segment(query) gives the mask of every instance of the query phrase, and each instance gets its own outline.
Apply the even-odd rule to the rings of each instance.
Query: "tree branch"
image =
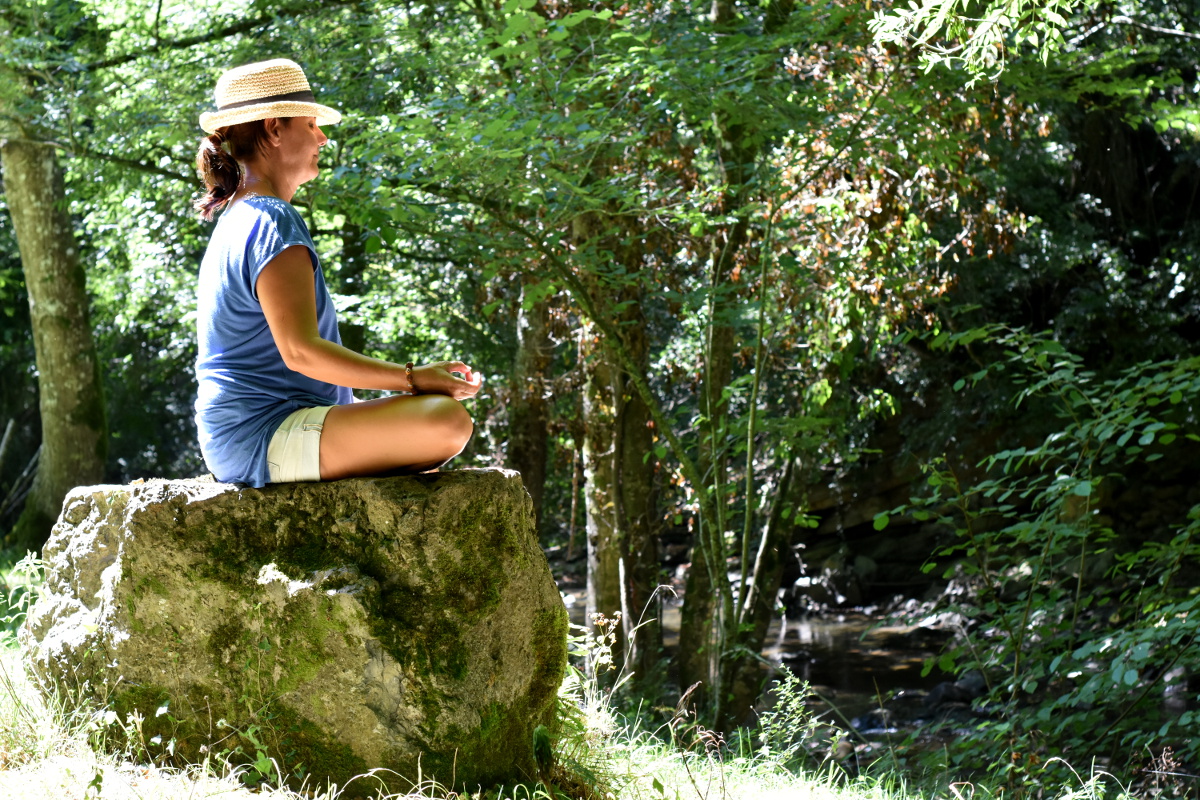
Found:
[[[197,45],[220,40],[235,35],[248,32],[282,17],[291,17],[313,13],[313,3],[304,2],[278,8],[271,13],[239,21],[221,28],[181,39],[166,41],[158,41],[149,49],[131,53],[127,53],[90,63],[84,66],[83,71],[89,72],[121,65],[135,61],[148,55],[166,50],[186,49]],[[358,4],[363,0],[329,0],[321,5],[321,9]]]
[[[195,178],[147,163],[131,159],[124,158],[101,152],[62,144],[58,142],[47,142],[66,153],[76,157],[94,159],[116,164],[139,171],[157,175],[188,184],[193,184],[197,182]]]
[[[1179,30],[1159,27],[1138,21],[1126,16],[1114,16],[1111,21],[1114,23],[1119,23],[1127,24],[1147,30],[1152,32],[1189,39],[1200,40],[1200,34]]]

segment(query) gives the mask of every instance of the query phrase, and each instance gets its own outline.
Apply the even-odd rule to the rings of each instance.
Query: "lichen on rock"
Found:
[[[294,782],[345,784],[353,777],[373,770],[371,785],[406,791],[418,775],[467,788],[532,776],[532,729],[550,720],[565,665],[567,616],[534,532],[531,505],[517,474],[502,470],[463,470],[419,476],[273,485],[257,491],[206,481],[150,481],[140,485],[81,487],[69,495],[45,552],[47,583],[20,634],[33,673],[44,690],[114,710],[127,730],[184,760],[201,760],[206,753],[268,754]]]

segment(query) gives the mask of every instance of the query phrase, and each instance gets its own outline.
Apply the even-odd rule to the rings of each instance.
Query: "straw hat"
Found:
[[[316,103],[306,76],[299,65],[289,59],[276,59],[244,65],[228,70],[218,80],[215,91],[217,111],[201,113],[200,124],[205,132],[211,134],[222,127],[255,120],[279,117],[314,116],[320,124],[336,124],[342,117],[338,110]]]

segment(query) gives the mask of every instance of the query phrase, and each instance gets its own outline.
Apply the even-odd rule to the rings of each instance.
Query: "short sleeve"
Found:
[[[294,207],[276,198],[258,198],[262,203],[260,207],[261,211],[254,223],[247,239],[246,250],[247,277],[251,294],[257,301],[257,280],[263,268],[287,248],[299,245],[308,249],[313,269],[317,270],[317,259],[313,242],[301,217]]]

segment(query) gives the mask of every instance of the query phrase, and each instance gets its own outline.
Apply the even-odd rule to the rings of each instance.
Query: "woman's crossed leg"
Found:
[[[325,419],[320,441],[320,475],[322,480],[392,473],[415,473],[434,469],[462,451],[473,432],[473,421],[461,402],[445,395],[395,396],[330,408]]]

